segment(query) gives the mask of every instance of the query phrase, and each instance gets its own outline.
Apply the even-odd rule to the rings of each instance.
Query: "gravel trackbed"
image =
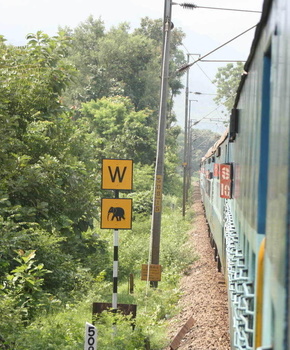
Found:
[[[194,214],[194,219],[192,229],[188,232],[189,236],[189,243],[192,247],[193,252],[199,257],[186,271],[182,279],[180,288],[183,295],[179,301],[180,313],[170,320],[169,339],[171,343],[181,329],[192,316],[194,323],[190,329],[182,339],[177,349],[174,345],[174,349],[187,350],[230,350],[228,315],[227,294],[224,276],[217,271],[217,264],[214,260],[214,253],[209,240],[208,229],[201,200],[198,186],[196,184],[194,192],[194,202],[193,206]],[[171,350],[170,346],[163,350]]]

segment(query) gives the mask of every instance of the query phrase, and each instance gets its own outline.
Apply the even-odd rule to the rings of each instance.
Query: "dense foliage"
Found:
[[[220,105],[224,105],[229,113],[233,106],[237,91],[243,72],[243,63],[237,61],[236,65],[229,63],[224,67],[219,68],[217,73],[213,82],[217,85],[217,95],[214,99],[216,103]]]
[[[146,17],[142,19],[140,27],[131,32],[129,23],[122,23],[106,32],[101,18],[96,20],[91,16],[83,23],[74,29],[68,28],[64,29],[73,41],[73,45],[69,52],[68,61],[74,64],[78,70],[78,77],[65,95],[67,101],[73,105],[78,106],[83,102],[110,96],[122,95],[130,98],[136,111],[150,108],[156,115],[159,105],[159,95],[162,49],[162,20],[152,20]],[[170,70],[170,90],[172,95],[179,94],[182,87],[180,80],[175,74],[176,68],[180,66],[185,62],[183,52],[179,49],[184,35],[180,29],[176,29],[172,32],[171,49],[172,60]]]
[[[78,310],[80,301],[91,300],[90,290],[103,299],[110,299],[111,245],[107,232],[99,231],[100,198],[111,193],[100,193],[101,158],[129,158],[134,160],[134,192],[129,195],[134,198],[134,219],[136,230],[124,235],[124,257],[121,257],[120,282],[131,272],[137,272],[140,264],[146,262],[147,253],[144,244],[144,239],[148,240],[152,195],[159,92],[159,77],[162,37],[162,21],[142,20],[140,28],[130,33],[128,24],[122,24],[106,33],[103,23],[90,17],[87,21],[74,30],[65,28],[52,38],[41,32],[27,35],[27,46],[15,47],[5,44],[4,38],[0,36],[0,163],[0,349],[76,349],[82,347],[83,317],[73,324],[69,320],[73,313],[66,309]],[[180,129],[174,125],[175,117],[171,111],[167,126],[165,184],[165,192],[172,195],[180,192],[181,181],[176,171],[178,162],[177,139]],[[173,249],[169,243],[164,250],[164,265],[171,266],[170,278],[176,282],[177,270],[182,267],[173,256],[173,251],[180,261],[175,242]],[[172,42],[173,57],[171,70],[185,59],[178,48],[184,35],[177,29]],[[171,95],[177,94],[182,86],[178,78],[173,77],[170,82]],[[145,333],[141,329],[136,335],[135,349],[144,339]],[[181,244],[185,241],[180,235],[181,223],[177,229]],[[155,320],[164,318],[164,313],[160,311]],[[65,333],[63,326],[68,324],[69,333]],[[43,331],[39,337],[35,336],[41,327]]]

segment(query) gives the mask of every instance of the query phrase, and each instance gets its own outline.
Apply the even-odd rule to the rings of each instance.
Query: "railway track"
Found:
[[[188,232],[189,238],[188,244],[190,244],[194,253],[199,257],[188,269],[182,279],[180,288],[183,294],[179,302],[180,309],[180,313],[170,320],[170,327],[169,336],[171,344],[180,330],[192,316],[194,323],[182,339],[179,339],[180,343],[177,349],[184,350],[226,350],[230,349],[229,329],[228,318],[227,294],[224,277],[218,270],[216,261],[214,259],[214,252],[209,240],[208,229],[200,196],[198,184],[196,184],[194,191],[194,200],[193,209],[195,214],[192,229]],[[172,349],[169,345],[165,350]]]

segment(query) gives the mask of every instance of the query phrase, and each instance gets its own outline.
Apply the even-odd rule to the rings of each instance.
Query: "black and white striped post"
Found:
[[[102,159],[102,190],[115,190],[115,199],[107,198],[102,198],[101,221],[101,229],[113,229],[113,284],[112,307],[113,311],[117,312],[118,306],[118,257],[119,235],[119,229],[131,229],[132,225],[132,199],[119,198],[119,190],[132,190],[133,186],[133,160],[117,159]]]
[[[119,230],[115,228],[113,235],[113,284],[112,307],[113,311],[117,312],[118,292],[118,259],[119,239]],[[115,189],[115,199],[119,199],[119,191]]]
[[[114,254],[113,269],[113,287],[112,306],[113,310],[117,310],[117,305],[118,281],[118,257],[119,237],[119,230],[114,230],[114,236],[113,241],[114,247],[114,251],[113,256]]]

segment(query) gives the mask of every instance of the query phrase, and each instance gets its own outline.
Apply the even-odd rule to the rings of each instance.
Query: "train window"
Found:
[[[206,183],[206,192],[208,196],[210,196],[211,190],[211,180],[210,182],[207,178]]]
[[[219,146],[216,151],[216,157],[220,157],[221,153],[221,147]]]
[[[239,113],[239,110],[237,109],[232,109],[231,115],[230,118],[229,138],[229,141],[232,142],[234,141],[238,132]]]
[[[252,251],[251,256],[250,269],[249,274],[252,279],[255,275],[256,271],[256,254],[253,252]]]
[[[223,161],[227,162],[228,156],[228,145],[225,145],[225,159],[224,157],[225,160]]]
[[[258,214],[257,231],[261,234],[265,234],[267,202],[268,171],[269,151],[269,133],[270,121],[271,99],[271,45],[264,56],[263,67],[262,99],[261,120],[260,150],[259,169],[258,198]]]

